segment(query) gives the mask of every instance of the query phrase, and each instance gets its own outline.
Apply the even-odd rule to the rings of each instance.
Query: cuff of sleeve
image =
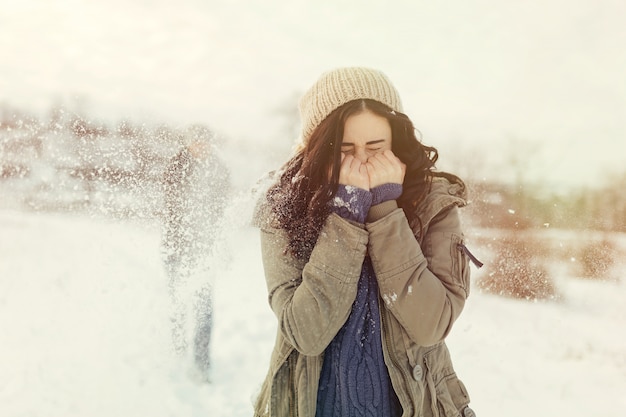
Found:
[[[340,184],[337,192],[335,196],[331,201],[331,211],[332,211],[345,219],[354,221],[358,223],[364,223],[372,203],[372,193],[366,190],[357,187],[342,185]]]
[[[389,200],[376,205],[371,207],[368,214],[367,218],[367,222],[370,223],[376,222],[376,221],[381,219],[392,212],[398,208],[396,200]]]
[[[392,183],[387,183],[376,187],[371,190],[372,196],[372,205],[376,205],[389,200],[395,200],[401,196],[403,191],[402,184]]]

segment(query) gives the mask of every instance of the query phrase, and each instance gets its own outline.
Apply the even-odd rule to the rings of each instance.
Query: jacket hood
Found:
[[[421,203],[417,207],[418,216],[422,225],[429,225],[440,213],[445,212],[453,207],[463,207],[467,205],[467,189],[465,184],[458,176],[448,173],[442,172],[438,172],[434,174],[429,192]],[[418,236],[422,235],[419,230],[413,230]]]

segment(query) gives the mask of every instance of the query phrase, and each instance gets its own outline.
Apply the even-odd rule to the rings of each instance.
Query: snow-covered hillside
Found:
[[[171,353],[166,282],[159,255],[159,227],[150,221],[113,221],[76,215],[1,211],[0,219],[0,415],[10,417],[177,416],[245,417],[251,415],[252,401],[267,368],[276,322],[268,307],[256,231],[246,223],[251,205],[248,197],[236,197],[228,217],[233,224],[214,261],[215,329],[212,347],[214,366],[211,385],[198,385],[187,375],[189,361],[177,358]],[[479,416],[621,416],[626,408],[626,339],[622,328],[626,316],[624,279],[607,282],[581,280],[567,273],[568,268],[557,268],[562,301],[540,302],[517,301],[484,294],[475,289],[448,342],[459,373],[470,390],[474,408]],[[477,253],[487,259],[484,249],[475,248]]]

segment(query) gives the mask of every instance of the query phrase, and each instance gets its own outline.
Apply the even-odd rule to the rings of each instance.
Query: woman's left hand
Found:
[[[406,170],[406,165],[400,161],[400,159],[395,156],[391,150],[386,150],[369,157],[366,166],[371,189],[377,186],[389,183],[403,184],[404,177]]]

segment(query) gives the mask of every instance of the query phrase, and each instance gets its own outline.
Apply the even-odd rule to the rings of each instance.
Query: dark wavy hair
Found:
[[[289,243],[285,251],[299,259],[307,259],[316,242],[323,224],[330,213],[329,202],[337,192],[341,154],[341,147],[345,123],[348,117],[368,110],[387,119],[390,125],[392,134],[392,151],[406,166],[402,195],[398,200],[398,205],[403,209],[412,229],[421,228],[417,207],[429,190],[438,153],[434,147],[425,146],[417,139],[412,121],[405,114],[393,111],[385,105],[373,100],[364,99],[349,102],[333,111],[314,131],[305,146],[298,150],[292,158],[284,164],[279,172],[277,181],[268,190],[266,196],[271,220],[274,226],[284,230],[287,234]]]

